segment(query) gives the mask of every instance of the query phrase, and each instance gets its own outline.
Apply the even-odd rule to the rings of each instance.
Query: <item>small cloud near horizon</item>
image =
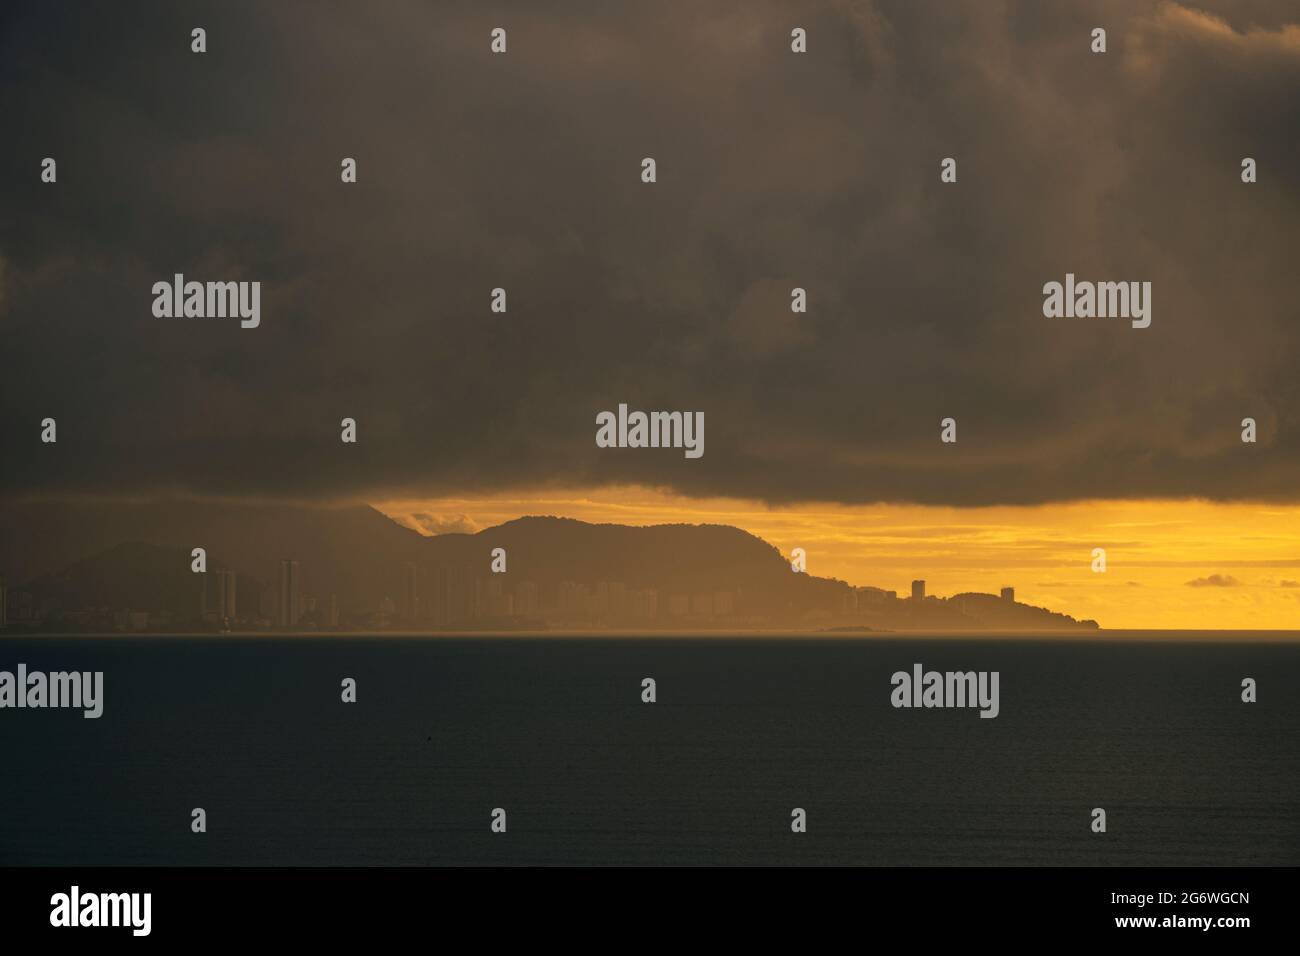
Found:
[[[409,526],[423,534],[434,536],[452,533],[473,534],[480,530],[480,525],[466,514],[434,514],[419,512],[407,516]]]
[[[1230,575],[1213,574],[1207,577],[1198,578],[1191,581],[1185,582],[1188,587],[1237,587],[1242,586],[1242,582]]]

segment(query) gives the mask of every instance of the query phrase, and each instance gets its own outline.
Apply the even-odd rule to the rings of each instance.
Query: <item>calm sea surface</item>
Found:
[[[1103,639],[875,637],[53,637],[0,639],[0,670],[102,670],[105,674],[104,717],[85,720],[78,711],[0,709],[0,864],[869,864],[1300,865],[1300,643],[1261,640],[1259,633],[1209,643],[1109,632]],[[917,663],[928,669],[1000,671],[1000,717],[980,720],[977,709],[893,709],[890,676]],[[490,832],[490,815],[497,806],[507,810],[507,834]],[[1107,809],[1108,833],[1089,831],[1093,807]],[[1241,679],[1258,681],[1258,703],[1240,702]],[[208,833],[190,833],[193,807],[207,810]],[[345,676],[358,681],[358,703],[339,701]],[[794,807],[807,810],[808,833],[789,830]],[[657,681],[657,703],[640,702],[644,677]]]

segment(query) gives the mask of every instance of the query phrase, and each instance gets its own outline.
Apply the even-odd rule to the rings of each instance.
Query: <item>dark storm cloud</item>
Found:
[[[764,499],[902,500],[966,504],[1141,495],[1297,497],[1300,319],[1294,295],[1300,114],[1300,34],[1293,4],[793,3],[728,3],[42,5],[6,10],[0,42],[0,105],[6,118],[0,245],[4,491],[180,491],[300,497],[467,491],[625,481]],[[595,414],[618,406],[706,412],[706,455],[696,461],[668,451],[597,449]],[[179,272],[190,278],[262,281],[262,324],[152,318],[150,285]],[[1071,271],[1083,279],[1152,281],[1153,324],[1042,317],[1042,285]],[[489,30],[508,28],[509,54],[490,55]],[[42,157],[58,158],[58,185],[37,181]],[[791,27],[808,29],[809,54],[789,53]],[[341,157],[358,158],[359,183],[339,183]],[[791,287],[808,289],[808,315],[789,313]],[[1259,160],[1260,183],[1239,182],[1241,157]],[[39,444],[39,421],[58,419],[58,445]],[[1108,29],[1109,53],[1089,53],[1091,27]],[[342,417],[358,419],[359,444],[339,443]],[[191,27],[207,28],[209,53],[189,53]],[[509,314],[489,313],[489,291],[508,289]],[[942,417],[958,419],[958,444],[939,444]],[[958,184],[939,183],[939,161],[958,158]],[[657,158],[659,183],[639,183],[642,157]],[[1258,420],[1259,444],[1241,444],[1239,422]]]

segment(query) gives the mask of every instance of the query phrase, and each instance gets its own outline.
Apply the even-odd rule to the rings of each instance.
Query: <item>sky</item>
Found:
[[[0,384],[0,496],[179,493],[375,502],[391,514],[464,515],[473,523],[531,513],[658,515],[669,521],[729,520],[783,548],[811,540],[810,571],[901,589],[918,574],[940,593],[1015,584],[1021,597],[1112,626],[1291,626],[1295,604],[1285,562],[1300,558],[1300,310],[1292,287],[1300,235],[1300,13],[1293,2],[902,2],[392,3],[361,6],[302,2],[96,5],[13,4],[0,11],[0,109],[8,119],[0,166],[0,331],[7,346]],[[625,402],[633,409],[705,412],[706,454],[596,447],[595,415]],[[262,282],[262,324],[154,318],[151,287],[173,277]],[[1083,279],[1152,282],[1152,323],[1043,317],[1042,286],[1070,272]],[[1104,584],[1087,569],[1094,538],[1116,541]],[[58,420],[58,446],[38,441],[45,416]],[[58,183],[40,182],[40,159],[58,159]],[[357,419],[358,443],[339,442],[341,418]],[[791,288],[807,289],[808,313],[790,313]],[[507,28],[508,53],[490,53],[489,32]],[[339,181],[342,157],[357,159],[357,183]],[[190,52],[192,27],[207,29],[207,53]],[[793,27],[807,30],[808,53],[789,51]],[[944,417],[957,419],[957,443],[938,441]],[[1255,158],[1259,182],[1241,183],[1240,161]],[[1091,29],[1107,29],[1107,53],[1091,53]],[[957,159],[957,183],[939,181],[943,158]],[[658,182],[641,182],[642,158],[656,158]],[[1257,443],[1240,441],[1242,418],[1257,420]],[[488,309],[496,287],[509,294],[505,315]]]

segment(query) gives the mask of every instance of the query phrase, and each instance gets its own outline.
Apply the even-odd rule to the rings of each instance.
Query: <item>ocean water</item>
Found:
[[[1099,638],[785,637],[319,637],[30,637],[0,639],[0,670],[104,670],[104,715],[88,721],[77,711],[0,709],[0,865],[420,865],[439,864],[1300,865],[1300,643],[1243,634],[1212,641],[1109,632]],[[890,676],[917,663],[928,669],[1000,672],[1000,716],[981,720],[976,709],[894,709]],[[1242,704],[1239,684],[1247,675],[1258,680],[1258,703]],[[492,834],[489,815],[499,806],[507,812],[507,833]],[[345,676],[358,681],[358,703],[339,701]],[[1107,809],[1107,833],[1089,830],[1093,807]],[[206,809],[208,833],[190,832],[193,807]],[[642,678],[657,680],[657,703],[641,703]],[[807,833],[790,832],[794,807],[807,810]]]

